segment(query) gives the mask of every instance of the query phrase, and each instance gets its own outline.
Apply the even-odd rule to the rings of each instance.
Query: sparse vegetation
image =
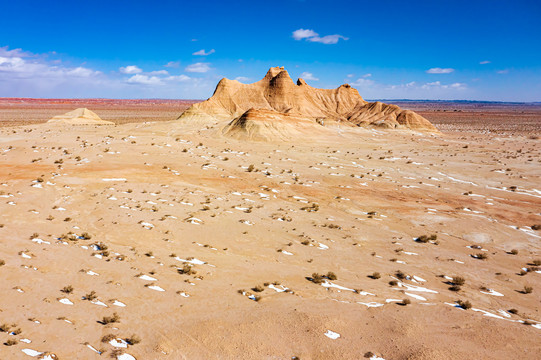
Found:
[[[67,294],[69,294],[73,292],[74,288],[70,285],[68,285],[61,289],[61,292],[63,292]]]
[[[524,286],[524,289],[523,287],[522,293],[527,294],[529,294],[533,292],[533,287],[531,286]]]
[[[91,292],[87,294],[84,296],[84,300],[92,301],[96,299],[97,297],[96,293],[95,291],[91,291]]]
[[[405,306],[409,305],[410,303],[411,305],[411,300],[406,298],[402,300],[401,304]]]
[[[188,275],[192,275],[197,274],[197,271],[192,268],[193,267],[187,264],[184,264],[182,268],[178,268],[177,271],[179,274]]]
[[[466,310],[471,309],[472,305],[468,300],[464,301],[462,300],[458,300],[457,303],[462,309]]]
[[[253,288],[251,289],[256,292],[260,292],[264,291],[264,287],[260,285],[258,285]]]
[[[485,253],[478,253],[475,255],[472,256],[477,259],[484,260],[488,259],[488,255]]]
[[[375,279],[379,279],[381,278],[381,274],[379,272],[375,272],[370,275],[369,276],[370,278]]]
[[[138,336],[134,334],[124,340],[130,345],[135,345],[141,342],[141,338]]]
[[[114,339],[116,339],[116,336],[113,334],[106,334],[108,335],[104,335],[101,339],[101,342],[105,343],[109,342]]]
[[[423,243],[428,243],[429,241],[433,241],[437,240],[437,235],[435,234],[431,234],[433,235],[422,235],[415,239],[416,242]]]
[[[321,275],[317,273],[313,273],[311,277],[310,277],[307,279],[317,284],[320,284],[324,282],[326,280],[324,279],[332,280],[336,280],[337,278],[336,274],[333,272],[329,272],[325,275]]]
[[[105,325],[108,324],[112,323],[116,323],[120,321],[120,317],[115,311],[112,316],[104,316],[101,321],[101,323]]]
[[[15,339],[8,339],[4,344],[7,346],[12,346],[17,344],[19,342]]]

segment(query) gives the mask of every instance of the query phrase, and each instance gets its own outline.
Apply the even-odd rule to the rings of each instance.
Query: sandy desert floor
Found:
[[[535,111],[519,127],[503,125],[489,115],[465,121],[463,113],[428,110],[422,114],[443,130],[442,136],[396,131],[343,129],[331,137],[272,143],[243,142],[221,137],[216,127],[202,129],[183,127],[173,121],[134,122],[113,126],[54,126],[42,124],[0,127],[0,359],[56,358],[61,359],[360,359],[365,357],[389,359],[539,359],[541,348],[541,120]],[[152,111],[164,114],[161,104]],[[93,108],[104,120],[112,119]]]

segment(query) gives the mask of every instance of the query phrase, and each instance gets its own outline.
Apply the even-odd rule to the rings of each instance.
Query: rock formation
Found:
[[[56,116],[51,119],[47,121],[47,123],[56,124],[81,125],[114,125],[114,123],[109,121],[102,120],[99,116],[92,111],[86,108],[79,108],[64,114]]]
[[[296,85],[283,67],[272,67],[263,79],[251,84],[243,84],[237,81],[224,78],[218,84],[212,97],[205,101],[193,105],[182,114],[178,120],[189,123],[214,123],[222,121],[230,121],[223,130],[224,134],[237,137],[264,138],[277,134],[284,134],[292,132],[304,133],[322,125],[326,127],[334,125],[399,129],[410,129],[418,131],[439,132],[428,120],[413,112],[399,107],[378,102],[370,103],[362,99],[357,90],[346,84],[334,89],[320,89],[309,86],[303,79],[298,79]]]

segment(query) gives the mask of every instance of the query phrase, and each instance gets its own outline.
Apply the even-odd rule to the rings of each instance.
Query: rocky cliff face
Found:
[[[439,132],[427,119],[413,112],[380,102],[368,103],[359,94],[357,90],[346,84],[334,89],[319,89],[310,86],[301,78],[295,84],[284,67],[272,67],[263,79],[251,84],[243,84],[234,80],[222,79],[218,84],[212,97],[205,101],[192,106],[179,117],[181,121],[206,123],[230,120],[224,131],[225,134],[238,133],[237,129],[228,129],[233,126],[244,130],[252,121],[261,122],[278,121],[274,127],[287,124],[292,125],[296,123],[306,125],[305,120],[319,126],[326,126],[339,124],[347,126],[374,127],[393,129],[412,129],[418,131]],[[249,110],[252,111],[241,121],[237,121]]]

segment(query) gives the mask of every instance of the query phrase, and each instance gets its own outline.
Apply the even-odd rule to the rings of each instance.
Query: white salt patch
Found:
[[[486,316],[500,319],[504,319],[504,318],[498,315],[496,315],[487,311],[479,309],[473,308],[470,309],[477,312],[482,312],[484,316]]]
[[[199,225],[203,222],[202,220],[194,217],[189,217],[191,218],[186,219],[186,221],[192,224]]]
[[[154,286],[148,286],[148,288],[156,291],[164,292],[165,290],[162,288],[156,285],[152,285]]]
[[[150,223],[146,222],[141,222],[141,225],[147,229],[151,229],[154,228],[154,225]]]
[[[142,275],[138,277],[140,278],[140,279],[148,281],[156,281],[157,279],[147,275]]]
[[[415,275],[413,275],[413,277],[416,281],[421,282],[426,282],[426,280]]]
[[[289,289],[288,288],[282,285],[274,286],[276,285],[272,284],[267,287],[274,290],[277,292],[284,292]]]
[[[61,302],[60,303],[68,305],[73,305],[73,301],[72,303],[69,299],[65,298],[64,298],[57,301]]]
[[[88,275],[95,276],[99,276],[99,274],[94,272],[90,270],[86,272]]]
[[[504,316],[508,318],[512,317],[511,316],[510,314],[503,310],[498,310],[498,314],[499,313]]]
[[[197,265],[202,265],[207,263],[203,261],[196,258],[194,258],[190,260],[182,259],[178,257],[175,257],[176,260],[183,262],[185,262]]]
[[[283,250],[282,253],[286,255],[292,255],[294,254],[287,251]]]
[[[487,289],[487,291],[480,291],[481,293],[495,296],[504,296],[504,295],[492,289]]]
[[[110,343],[113,347],[122,348],[127,348],[128,344],[125,340],[121,339],[114,339],[110,341],[109,340],[109,345]]]
[[[100,354],[102,353],[95,348],[89,344],[86,345],[86,346],[95,352],[99,354]]]
[[[423,297],[415,294],[410,294],[412,293],[405,292],[405,294],[409,296],[422,301],[426,301],[426,298]]]
[[[318,248],[322,250],[326,250],[330,248],[326,245],[321,243],[320,242]]]
[[[379,303],[375,302],[363,303],[365,302],[356,302],[359,304],[366,305],[364,306],[371,307],[380,307],[384,305],[384,304]]]
[[[22,349],[21,351],[27,355],[34,357],[38,356],[43,354],[43,352],[39,352],[31,349]]]
[[[404,254],[409,255],[419,255],[416,253],[403,251]]]
[[[180,293],[181,296],[186,297],[186,298],[190,296],[190,295],[184,292]]]
[[[97,300],[92,301],[93,304],[101,306],[108,307],[106,304],[101,301]]]
[[[386,303],[395,302],[401,302],[404,300],[398,299],[386,299]]]
[[[32,257],[28,255],[23,252],[22,251],[21,256],[24,258],[30,259]]]
[[[24,338],[25,339],[20,339],[20,342],[27,343],[31,343],[31,340]]]
[[[32,242],[35,242],[39,244],[50,244],[50,242],[42,240],[43,239],[38,238],[34,238],[33,240],[32,238]]]
[[[337,333],[330,330],[327,330],[327,331],[324,335],[331,339],[335,340],[339,338],[340,338],[340,334]]]
[[[116,299],[113,303],[113,305],[121,307],[126,307],[126,304],[123,303],[117,300]]]
[[[136,360],[136,358],[129,354],[125,353],[117,356],[117,360]]]
[[[399,282],[398,285],[400,287],[406,287],[407,290],[412,291],[421,292],[434,293],[438,293],[438,292],[433,290],[422,287]],[[394,288],[396,289],[394,290],[400,290],[398,289]]]

